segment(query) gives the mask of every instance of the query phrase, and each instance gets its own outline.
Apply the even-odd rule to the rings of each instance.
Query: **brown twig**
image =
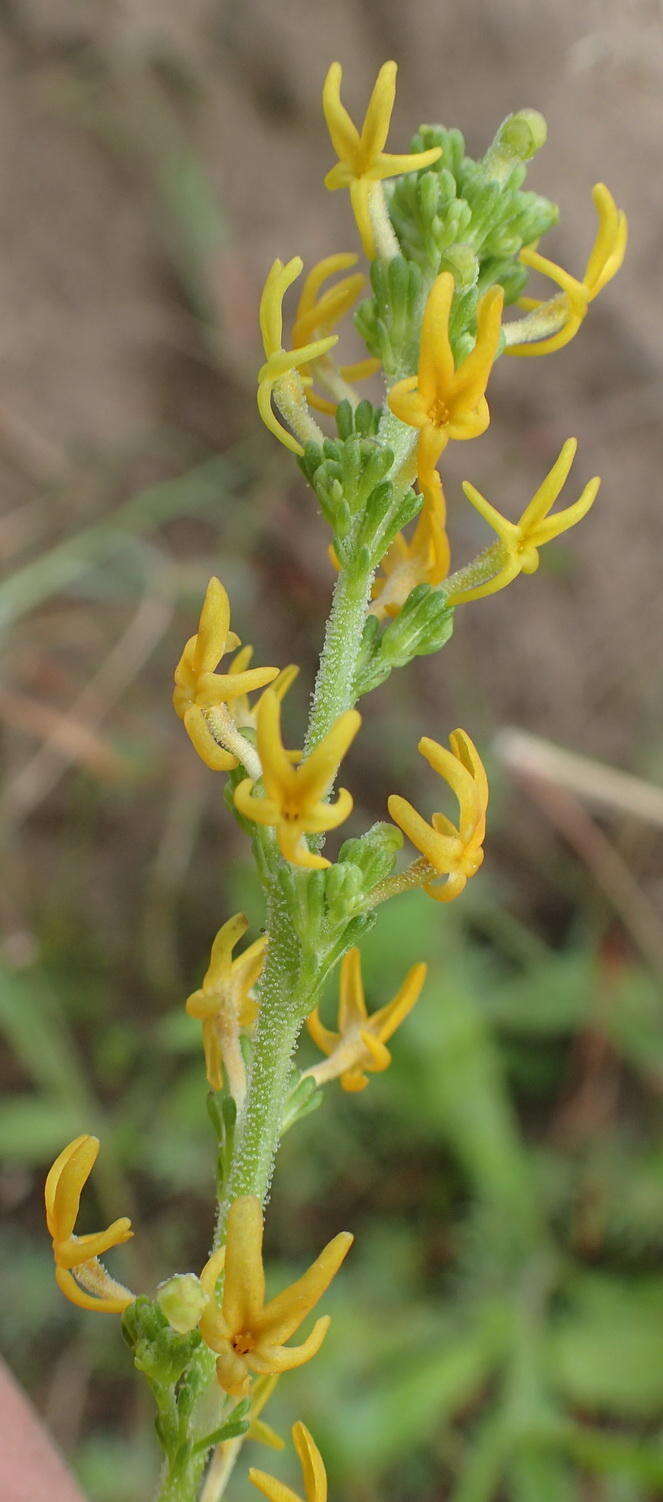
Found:
[[[501,732],[496,742],[498,754],[584,863],[622,922],[645,961],[657,975],[663,972],[663,928],[659,915],[639,886],[622,857],[581,804],[580,797],[592,798],[595,802],[653,823],[659,824],[659,801],[663,805],[663,791],[586,758],[572,756],[549,743],[513,730]],[[573,787],[578,797],[568,790]]]

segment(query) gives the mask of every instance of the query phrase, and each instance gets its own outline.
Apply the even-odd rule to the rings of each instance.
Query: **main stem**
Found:
[[[324,738],[340,714],[353,706],[355,701],[354,682],[356,667],[369,601],[372,579],[372,569],[362,572],[342,571],[337,579],[316,681],[310,718],[304,748],[304,756],[308,755]]]
[[[356,566],[340,573],[336,583],[315,685],[311,712],[303,755],[309,754],[322,740],[340,714],[355,704],[354,683],[363,630],[369,607],[374,568],[359,570]],[[413,478],[410,463],[417,433],[396,418],[387,407],[381,419],[378,436],[380,443],[392,448],[394,459],[391,475],[398,499],[407,490]]]
[[[268,1192],[286,1098],[293,1051],[302,1020],[297,1004],[296,986],[299,963],[299,941],[293,925],[291,907],[278,872],[268,899],[268,944],[265,965],[259,985],[259,1010],[253,1054],[245,1101],[237,1122],[235,1144],[224,1203],[220,1206],[215,1239],[215,1246],[222,1244],[227,1210],[235,1198],[245,1195],[256,1195],[263,1203]]]
[[[279,1141],[296,1042],[303,1020],[303,1009],[297,991],[302,947],[293,921],[292,890],[282,864],[273,864],[269,881],[267,922],[268,948],[258,993],[259,1011],[252,1059],[245,1099],[238,1117],[233,1155],[223,1202],[219,1205],[214,1242],[215,1249],[223,1243],[229,1206],[240,1196],[256,1195],[263,1204],[267,1196]],[[370,599],[373,569],[355,569],[340,572],[335,589],[318,671],[304,750],[305,756],[319,744],[340,714],[355,704],[354,680]],[[414,441],[413,433],[387,412],[383,421],[395,456],[393,470],[398,490],[406,489],[410,478],[403,473],[402,484],[398,483]],[[241,1446],[241,1439],[210,1472],[203,1497],[218,1498]]]
[[[268,946],[265,966],[259,987],[259,1015],[246,1097],[237,1122],[235,1146],[223,1204],[219,1208],[214,1246],[222,1244],[228,1207],[239,1196],[254,1194],[264,1203],[269,1188],[286,1099],[293,1052],[302,1021],[302,1008],[296,991],[300,960],[300,943],[293,921],[291,893],[282,866],[273,869],[268,898]],[[308,755],[323,739],[339,716],[355,703],[354,680],[370,598],[373,568],[341,570],[336,584],[317,676],[303,755]],[[414,433],[386,412],[384,420],[385,434],[394,450],[394,475],[398,474],[414,442]]]
[[[288,1089],[292,1057],[303,1019],[297,991],[301,945],[293,923],[292,902],[283,873],[275,868],[268,897],[268,944],[265,966],[259,986],[259,1010],[253,1054],[245,1101],[237,1122],[235,1146],[223,1204],[219,1208],[214,1246],[222,1244],[228,1208],[236,1197],[253,1194],[263,1202],[268,1193]],[[340,714],[354,703],[354,676],[370,594],[372,570],[341,573],[337,582],[320,662],[304,753],[318,745]]]

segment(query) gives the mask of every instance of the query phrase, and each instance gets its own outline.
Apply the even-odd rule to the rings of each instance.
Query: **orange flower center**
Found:
[[[429,417],[432,424],[439,429],[445,428],[450,423],[450,413],[448,408],[444,401],[440,398],[435,398],[429,410]]]
[[[241,1357],[248,1355],[253,1348],[254,1344],[253,1334],[249,1331],[239,1331],[232,1338],[231,1344],[235,1354]]]

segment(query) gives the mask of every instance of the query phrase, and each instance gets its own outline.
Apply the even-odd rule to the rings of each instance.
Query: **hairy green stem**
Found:
[[[238,1119],[233,1156],[224,1202],[219,1209],[214,1246],[222,1244],[227,1211],[234,1198],[254,1193],[263,1203],[268,1193],[287,1095],[292,1056],[302,1021],[301,1011],[296,1005],[296,986],[300,955],[298,938],[293,928],[291,907],[278,877],[270,894],[268,925],[268,945],[265,965],[258,989],[259,1010],[253,1054],[244,1104]]]
[[[356,568],[342,571],[337,579],[315,686],[309,724],[304,746],[304,755],[308,755],[322,740],[341,713],[355,704],[354,681],[364,625],[368,612],[374,569],[360,570]],[[412,451],[417,438],[417,432],[400,421],[387,408],[381,420],[378,435],[380,443],[390,448],[395,455],[391,475],[399,501],[412,482]]]
[[[367,911],[379,905],[392,897],[422,886],[426,882],[437,878],[441,875],[434,866],[422,857],[413,863],[402,872],[386,879],[374,887],[367,898],[362,903],[363,910]]]
[[[169,1465],[163,1474],[155,1502],[194,1502],[198,1495],[199,1484],[205,1458],[199,1457],[184,1473],[180,1466],[173,1470]]]
[[[508,555],[504,544],[499,540],[486,548],[469,563],[448,577],[445,583],[445,590],[450,603],[462,603],[462,595],[466,592],[481,587],[495,577],[503,567]]]
[[[272,869],[268,884],[267,956],[259,987],[259,1011],[252,1059],[244,1103],[237,1121],[234,1149],[223,1202],[219,1207],[215,1236],[215,1247],[222,1245],[229,1206],[239,1196],[255,1194],[263,1204],[268,1193],[283,1120],[294,1050],[305,1010],[297,990],[302,946],[293,923],[292,896],[287,877],[279,863]],[[373,568],[342,569],[336,584],[319,665],[304,750],[306,756],[322,741],[341,713],[354,705],[356,667],[370,601]],[[387,413],[384,439],[394,449],[394,473],[397,479],[408,465],[416,434]]]
[[[321,742],[341,713],[352,707],[355,701],[354,684],[357,660],[369,603],[373,571],[369,569],[361,573],[342,571],[337,579],[316,681],[311,712],[304,750],[305,757]]]
[[[380,421],[377,435],[380,445],[388,448],[393,452],[394,460],[389,476],[395,484],[397,496],[402,496],[412,483],[412,471],[410,463],[419,434],[417,430],[404,423],[392,413],[387,404],[384,409]]]

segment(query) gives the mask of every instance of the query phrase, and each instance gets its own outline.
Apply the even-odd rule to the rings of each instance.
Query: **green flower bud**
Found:
[[[547,123],[542,113],[533,109],[524,109],[507,117],[498,129],[494,144],[500,148],[523,161],[531,159],[545,144],[547,137]]]
[[[400,831],[392,824],[377,822],[363,836],[345,841],[339,853],[339,864],[350,863],[361,873],[364,891],[369,891],[392,873],[397,853],[403,846],[403,837]]]
[[[206,1296],[197,1276],[192,1273],[175,1275],[160,1285],[157,1291],[156,1301],[171,1327],[180,1335],[188,1334],[197,1327],[206,1303]]]

